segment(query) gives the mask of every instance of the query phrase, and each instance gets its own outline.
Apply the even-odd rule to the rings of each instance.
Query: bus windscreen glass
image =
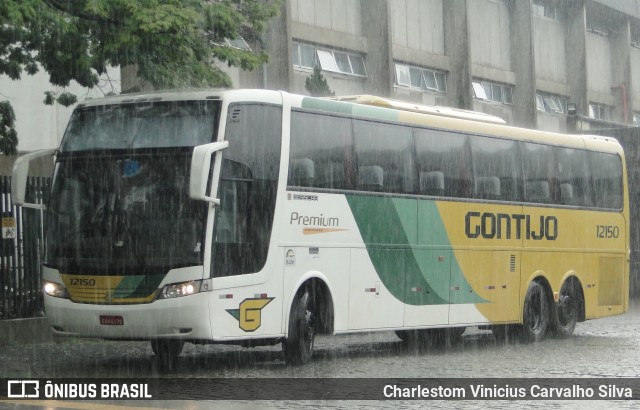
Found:
[[[71,119],[60,148],[60,152],[91,150],[129,149],[171,147],[191,147],[211,142],[219,113],[219,101],[199,100],[197,101],[179,101],[93,106],[76,109]]]
[[[202,264],[202,249],[206,208],[204,204],[188,197],[188,183],[192,146],[211,142],[215,134],[220,103],[212,101],[187,101],[134,105],[106,106],[82,108],[73,115],[59,154],[49,201],[45,233],[45,265],[69,274],[105,274],[132,275],[165,273],[170,269]]]

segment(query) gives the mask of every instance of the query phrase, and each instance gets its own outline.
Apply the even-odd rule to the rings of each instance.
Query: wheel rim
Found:
[[[305,351],[308,353],[312,352],[313,348],[314,341],[315,335],[315,316],[311,308],[309,307],[304,311],[303,326],[303,343]]]
[[[528,326],[533,333],[537,333],[541,331],[543,327],[544,321],[544,298],[540,289],[536,289],[533,293],[532,291],[531,301],[528,305],[527,314],[527,318]]]
[[[560,302],[558,305],[558,320],[560,325],[564,327],[570,326],[575,319],[577,314],[576,303],[576,298],[574,298],[570,289],[562,289],[565,291],[561,293],[560,298]]]

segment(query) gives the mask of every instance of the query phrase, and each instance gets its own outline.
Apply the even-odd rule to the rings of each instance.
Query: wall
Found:
[[[360,0],[290,0],[291,6],[291,20],[305,24],[361,36]]]
[[[537,16],[533,16],[534,52],[537,78],[562,83],[566,83],[566,62],[565,39],[564,27],[561,22],[555,21]]]
[[[611,46],[609,37],[607,37],[591,33],[587,33],[587,39],[586,43],[587,51],[587,67],[588,89],[594,92],[610,96],[611,94],[612,77],[611,68]],[[597,97],[593,100],[606,104],[612,104],[609,99],[603,101],[604,96],[600,96],[597,94],[590,93],[590,97]]]
[[[43,103],[45,91],[60,91],[61,87],[54,87],[49,84],[47,74],[41,70],[36,75],[30,76],[25,74],[21,80],[14,81],[5,76],[0,76],[0,100],[7,100],[11,102],[16,115],[16,128],[19,140],[18,149],[20,152],[54,148],[58,146],[60,142],[73,108],[59,105],[48,106]],[[78,96],[79,101],[89,98],[97,98],[104,95],[99,89],[87,90],[74,83],[67,89]],[[110,69],[108,74],[115,93],[120,93],[120,69]],[[111,90],[111,85],[106,85],[102,88],[107,92]]]
[[[599,3],[606,6],[620,11],[626,14],[630,14],[637,18],[640,18],[640,0],[594,0],[595,3]]]
[[[393,45],[412,49],[425,51],[436,54],[444,54],[444,36],[442,0],[390,0],[389,4],[392,16],[393,40]]]
[[[630,52],[631,64],[635,69],[631,70],[632,81],[633,89],[632,94],[633,104],[636,109],[640,111],[640,49],[636,48],[631,48]]]
[[[365,85],[365,79],[358,77],[345,75],[337,73],[332,73],[324,71],[323,75],[327,81],[330,89],[334,92],[336,96],[343,95],[364,94],[365,92],[364,83]],[[308,94],[308,93],[305,87],[305,80],[312,74],[312,70],[307,70],[295,69],[293,72],[293,87],[291,91],[298,94]]]
[[[537,122],[535,128],[540,130],[552,132],[559,132],[563,133],[567,132],[566,116],[561,114],[555,114],[537,111]]]
[[[472,63],[502,69],[507,71],[511,71],[509,14],[504,0],[474,0],[468,2],[468,15],[469,23],[471,55]]]

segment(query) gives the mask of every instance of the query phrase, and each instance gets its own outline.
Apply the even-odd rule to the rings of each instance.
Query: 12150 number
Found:
[[[605,225],[597,225],[596,230],[596,234],[597,238],[618,238],[619,236],[619,227],[617,226]]]

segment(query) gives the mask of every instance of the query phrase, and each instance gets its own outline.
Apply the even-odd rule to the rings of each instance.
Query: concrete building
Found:
[[[235,73],[237,87],[262,87],[306,94],[304,82],[316,64],[320,65],[331,89],[338,95],[369,93],[403,100],[471,109],[500,116],[510,124],[553,131],[570,132],[633,125],[640,121],[640,0],[286,0],[279,16],[272,23],[264,43],[272,61],[262,70],[252,73]]]
[[[513,125],[563,132],[575,132],[640,124],[640,0],[285,0],[279,15],[272,21],[262,43],[270,57],[270,63],[251,73],[224,66],[237,88],[271,88],[306,94],[305,82],[316,64],[320,65],[331,89],[338,95],[366,93],[408,101],[465,108],[497,115]],[[44,72],[35,77],[25,76],[19,83],[0,77],[0,99],[10,99],[16,112],[20,151],[53,148],[59,144],[72,108],[43,105],[44,91],[51,89]],[[114,69],[109,75],[111,87],[126,89],[137,81],[131,71]],[[80,98],[102,96],[97,89],[90,93],[74,88]],[[255,49],[262,45],[250,44]]]

